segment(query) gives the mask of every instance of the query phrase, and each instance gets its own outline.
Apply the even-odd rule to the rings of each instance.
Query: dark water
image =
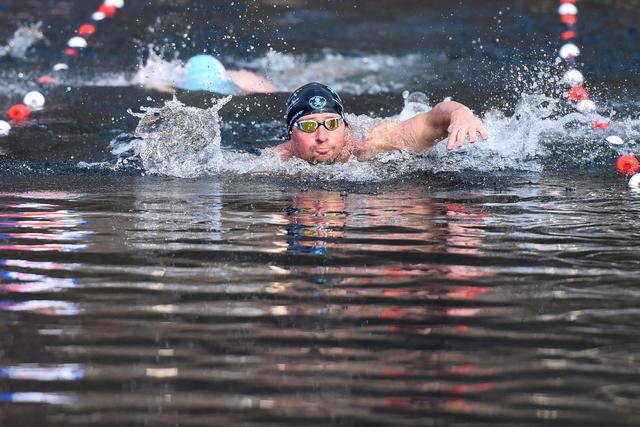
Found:
[[[53,87],[44,89],[48,107],[0,141],[0,426],[280,426],[636,426],[640,415],[640,314],[638,302],[640,194],[626,189],[626,179],[616,175],[611,164],[620,153],[635,152],[633,143],[617,148],[601,144],[603,136],[613,134],[640,141],[638,114],[638,9],[634,2],[581,1],[581,43],[585,74],[597,102],[618,112],[611,130],[601,134],[563,122],[563,114],[540,118],[538,104],[525,102],[522,91],[557,94],[548,80],[559,72],[553,64],[560,30],[554,2],[278,1],[248,2],[130,1],[115,19],[103,24],[91,47]],[[383,162],[368,169],[350,164],[314,174],[302,168],[242,171],[246,157],[232,157],[233,171],[193,179],[147,176],[142,165],[117,163],[110,141],[130,138],[138,120],[125,110],[162,105],[167,96],[127,84],[151,43],[185,58],[207,46],[229,64],[268,73],[286,90],[305,79],[324,80],[341,89],[350,112],[386,117],[402,110],[402,90],[422,90],[435,102],[447,95],[468,103],[479,113],[499,109],[507,118],[486,116],[494,150],[420,157],[406,170],[401,162]],[[42,21],[46,39],[35,44],[23,57],[0,57],[0,108],[14,104],[55,61],[69,34],[95,9],[92,2],[6,1],[0,7],[0,46],[22,22]],[[279,125],[286,93],[237,97],[222,109],[222,149],[249,154],[280,141],[284,131]],[[211,106],[210,94],[178,94],[187,105]],[[271,46],[279,53],[273,66],[263,65]],[[107,164],[103,167],[84,168],[78,162]]]
[[[135,179],[60,179],[10,183],[13,189],[2,194],[2,409],[2,425],[604,425],[635,425],[639,409],[638,379],[638,232],[630,225],[640,213],[640,200],[617,183],[585,178],[575,189],[566,190],[576,182],[557,177],[553,184],[522,176],[506,187],[487,182],[458,187],[441,178],[389,183],[382,189],[363,186],[350,193],[341,188],[307,190],[277,183],[244,185],[223,180]]]

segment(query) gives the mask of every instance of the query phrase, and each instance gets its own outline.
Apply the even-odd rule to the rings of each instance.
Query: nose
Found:
[[[323,126],[319,126],[315,134],[315,138],[317,142],[324,142],[328,140],[328,130]]]

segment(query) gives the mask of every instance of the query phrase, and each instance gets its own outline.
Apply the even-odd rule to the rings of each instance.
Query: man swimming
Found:
[[[289,140],[273,148],[284,159],[297,157],[312,163],[334,164],[347,162],[352,156],[361,161],[369,160],[379,153],[403,150],[417,152],[433,147],[443,137],[448,136],[447,149],[452,150],[456,147],[462,147],[466,139],[471,143],[476,143],[478,132],[485,141],[489,136],[480,120],[465,105],[451,101],[445,101],[438,104],[429,112],[421,113],[405,121],[390,120],[372,128],[364,139],[357,139],[347,128],[343,103],[337,93],[325,85],[313,82],[303,86],[294,91],[287,101],[287,124],[289,132]]]
[[[153,52],[149,57],[146,64],[134,77],[132,82],[148,88],[169,93],[175,92],[175,88],[191,91],[207,91],[225,95],[240,95],[254,93],[266,93],[277,92],[280,90],[265,78],[255,73],[245,69],[231,70],[226,69],[222,63],[212,55],[202,54],[192,57],[184,64],[177,61],[167,62]]]

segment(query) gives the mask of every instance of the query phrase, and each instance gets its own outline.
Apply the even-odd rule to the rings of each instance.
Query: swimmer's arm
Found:
[[[420,151],[433,147],[441,139],[448,135],[447,149],[452,150],[456,146],[462,147],[468,135],[470,143],[475,143],[477,139],[476,133],[480,133],[483,139],[487,139],[488,135],[480,120],[473,115],[472,111],[462,104],[451,101],[445,101],[438,104],[429,112],[419,114],[405,121],[399,121],[385,122],[371,130],[366,141],[355,155],[361,160],[369,159],[379,153],[399,150]]]
[[[266,93],[279,92],[280,90],[266,79],[263,77],[257,74],[247,70],[227,70],[226,73],[227,77],[233,81],[241,90],[247,93]]]
[[[448,137],[447,149],[452,150],[456,147],[463,147],[465,141],[468,137],[470,143],[476,143],[478,132],[483,139],[488,139],[488,134],[479,118],[475,116],[471,110],[462,104],[452,101],[445,101],[436,105],[430,112],[422,113],[402,123],[406,128],[406,134],[410,137],[400,143],[405,144],[404,149],[419,151],[432,147],[441,139],[446,136]]]
[[[139,83],[142,87],[166,93],[168,93],[172,94],[176,92],[174,87],[171,86],[167,84],[159,82],[154,82],[148,81],[150,82],[145,82]]]

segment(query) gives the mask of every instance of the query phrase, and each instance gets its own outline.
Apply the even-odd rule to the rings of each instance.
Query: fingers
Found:
[[[469,129],[465,127],[462,127],[459,131],[456,140],[456,145],[460,148],[462,148],[466,139]]]
[[[473,144],[477,141],[477,134],[479,134],[483,140],[487,140],[490,136],[478,118],[478,123],[471,126],[451,127],[448,129],[449,133],[447,148],[450,151],[457,147],[462,148],[466,139],[468,138],[469,142]]]
[[[468,132],[468,138],[470,143],[473,144],[476,142],[477,138],[478,129],[470,128]]]
[[[457,147],[463,147],[467,135],[470,131],[470,129],[465,127],[457,127],[450,130],[449,133],[447,148],[450,151]]]
[[[449,135],[448,139],[447,150],[452,151],[455,147],[457,143],[460,130],[459,128],[451,128],[447,131],[449,131]]]
[[[485,126],[480,125],[479,130],[481,137],[485,140],[487,140],[489,138],[489,134],[488,133],[484,127]]]

